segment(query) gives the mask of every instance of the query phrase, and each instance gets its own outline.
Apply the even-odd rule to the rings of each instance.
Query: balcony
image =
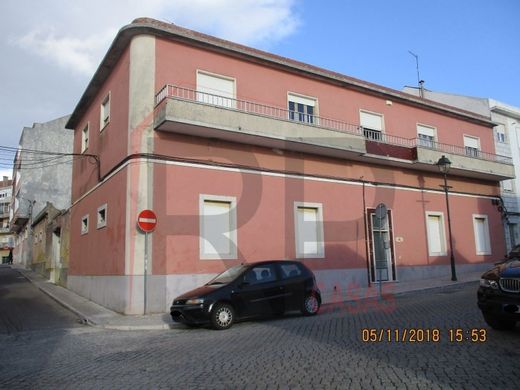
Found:
[[[343,158],[351,158],[366,153],[364,136],[358,126],[326,118],[294,112],[281,108],[199,92],[190,89],[167,85],[156,95],[157,110],[154,122],[154,129],[161,131],[166,131],[256,145],[279,149],[290,150]]]
[[[363,128],[357,125],[248,101],[200,92],[194,90],[173,85],[165,85],[156,96],[156,114],[154,120],[154,130],[219,139],[280,149],[296,151],[419,170],[437,172],[436,162],[444,154],[453,163],[449,174],[488,180],[502,180],[514,178],[514,169],[511,158],[478,151],[470,153],[463,147],[438,143],[415,138],[409,139]]]

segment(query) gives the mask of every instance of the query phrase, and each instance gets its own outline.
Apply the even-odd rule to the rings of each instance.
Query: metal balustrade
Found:
[[[289,121],[349,134],[362,135],[369,141],[409,148],[420,147],[445,153],[458,155],[490,161],[508,164],[512,164],[512,159],[506,156],[502,156],[476,150],[469,151],[464,147],[446,144],[418,138],[405,138],[362,127],[357,125],[337,120],[299,112],[255,102],[237,99],[225,96],[213,94],[171,84],[166,84],[155,96],[156,107],[165,99],[172,98],[190,101],[237,111],[280,120]]]

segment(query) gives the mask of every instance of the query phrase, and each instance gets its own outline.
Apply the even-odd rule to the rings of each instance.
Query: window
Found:
[[[110,121],[110,93],[108,93],[108,94],[103,101],[101,105],[100,116],[100,131],[104,129],[107,126]]]
[[[252,285],[257,284],[273,282],[277,280],[276,273],[275,264],[268,264],[266,265],[257,266],[248,271],[244,278],[244,281]]]
[[[313,124],[316,123],[315,112],[316,103],[316,99],[288,93],[288,103],[289,119],[291,120]]]
[[[284,279],[295,278],[301,276],[303,273],[301,268],[302,267],[297,264],[280,264],[281,274],[281,278]]]
[[[87,215],[82,218],[81,227],[81,234],[87,234],[89,229],[89,216]]]
[[[417,127],[418,146],[428,147],[429,148],[433,148],[434,146],[435,141],[436,129],[433,127],[418,124]]]
[[[426,215],[427,232],[428,242],[429,256],[443,256],[447,254],[445,233],[444,220],[443,214],[438,212],[427,212]]]
[[[324,243],[323,224],[322,205],[314,203],[306,203],[294,202],[295,226],[296,258],[324,258]]]
[[[491,250],[489,232],[488,219],[487,215],[473,215],[473,222],[475,239],[476,249],[476,255],[491,255]]]
[[[236,202],[236,198],[232,197],[228,197],[207,195],[200,195],[200,259],[237,259]]]
[[[203,102],[208,104],[232,108],[236,108],[235,91],[235,80],[231,78],[201,71],[197,71],[196,79],[197,101]]]
[[[513,192],[513,180],[504,180],[506,181],[502,181],[502,187],[504,191],[509,192]]]
[[[500,125],[496,127],[495,126],[496,132],[496,138],[497,142],[501,143],[505,143],[506,142],[505,131],[504,125]]]
[[[384,129],[384,120],[382,114],[373,113],[365,111],[360,111],[360,124],[363,129],[364,135],[367,139],[374,140],[382,140],[382,133]]]
[[[87,123],[87,125],[83,128],[82,133],[81,149],[81,153],[85,152],[88,148],[89,144],[89,123]]]
[[[464,135],[464,142],[465,152],[467,156],[475,157],[479,157],[479,152],[480,148],[479,143],[479,138],[475,137],[469,136]]]
[[[107,223],[107,204],[104,204],[97,209],[97,228],[99,229],[105,227]]]

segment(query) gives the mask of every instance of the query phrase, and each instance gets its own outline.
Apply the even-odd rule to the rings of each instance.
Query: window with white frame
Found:
[[[418,146],[421,146],[431,148],[433,147],[435,142],[436,136],[436,128],[429,126],[418,124],[417,125],[417,130]]]
[[[476,251],[476,255],[491,255],[491,249],[489,231],[488,219],[487,215],[473,215],[473,222],[475,239]]]
[[[200,195],[199,203],[200,213],[200,259],[237,259],[237,227],[236,198],[223,196],[209,195]]]
[[[364,135],[367,139],[374,140],[381,140],[384,127],[384,120],[383,115],[376,113],[360,110],[360,124],[363,129]]]
[[[108,124],[110,121],[110,95],[111,97],[110,91],[105,98],[103,100],[101,104],[100,111],[100,131],[104,129]]]
[[[81,234],[87,234],[89,229],[89,217],[90,216],[86,215],[82,218],[81,225]]]
[[[294,207],[296,258],[324,258],[324,243],[323,220],[323,215],[322,204],[317,203],[295,202]]]
[[[198,101],[213,105],[222,106],[232,108],[236,108],[236,92],[235,79],[229,77],[223,76],[201,71],[197,71],[196,78],[197,100]]]
[[[505,129],[504,125],[499,125],[495,127],[496,133],[496,138],[497,142],[501,143],[505,143],[506,142],[506,138]]]
[[[107,204],[104,204],[97,209],[97,229],[99,229],[105,227],[107,224]]]
[[[476,137],[464,135],[464,142],[465,152],[467,156],[476,157],[480,156],[479,155],[480,147],[480,141],[478,137]]]
[[[316,111],[317,101],[315,98],[308,97],[291,93],[288,93],[288,103],[289,119],[291,120],[313,124],[316,123],[315,115],[317,115]]]
[[[514,188],[513,184],[513,180],[504,180],[506,181],[502,181],[502,189],[507,192],[513,192],[513,188]]]
[[[443,213],[439,212],[426,212],[427,237],[428,239],[428,251],[430,256],[443,256],[447,254],[446,238],[445,233],[444,218]]]
[[[81,147],[81,153],[85,152],[88,148],[89,144],[89,123],[87,123],[87,125],[83,128],[82,132]]]

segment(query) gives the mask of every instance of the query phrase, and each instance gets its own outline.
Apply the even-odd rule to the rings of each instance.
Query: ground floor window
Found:
[[[488,219],[487,215],[473,215],[473,222],[475,239],[476,251],[476,255],[487,255],[491,254],[491,250],[489,232]]]
[[[445,256],[447,253],[446,240],[444,220],[444,215],[440,212],[426,212],[427,240],[428,238],[428,250],[429,256]]]
[[[296,258],[324,258],[323,219],[322,205],[317,203],[310,203],[294,202],[295,228]]]
[[[230,197],[211,195],[200,195],[200,259],[237,259],[236,202],[236,198]]]

